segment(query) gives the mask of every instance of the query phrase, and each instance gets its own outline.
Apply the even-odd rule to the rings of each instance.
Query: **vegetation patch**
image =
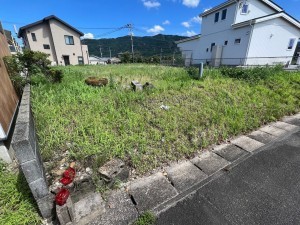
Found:
[[[247,71],[247,78],[241,78],[228,72],[216,69],[205,69],[204,77],[198,80],[193,79],[184,68],[180,68],[133,64],[126,65],[90,66],[71,66],[62,68],[64,77],[60,83],[51,83],[47,81],[36,82],[32,87],[32,108],[34,113],[42,155],[45,161],[59,161],[64,153],[68,151],[70,159],[79,161],[85,165],[98,167],[110,159],[115,157],[123,159],[127,164],[142,173],[172,160],[191,157],[197,152],[211,144],[221,142],[233,136],[248,132],[268,122],[273,121],[285,115],[298,112],[300,108],[300,73],[285,72],[279,69],[274,70],[270,68],[262,70],[254,69],[255,79],[248,79],[252,70]],[[103,77],[108,77],[108,86],[97,88],[86,85],[84,81],[88,76]],[[143,84],[147,82],[152,83],[155,88],[137,92],[132,91],[130,83],[133,79]],[[267,72],[268,76],[261,74]]]
[[[139,216],[139,218],[132,224],[135,225],[154,225],[156,220],[155,216],[150,212],[148,211]]]
[[[0,217],[0,224],[11,225],[28,225],[41,224],[41,218],[37,212],[37,208],[35,204],[29,188],[24,176],[22,174],[9,171],[6,169],[6,165],[0,162]]]

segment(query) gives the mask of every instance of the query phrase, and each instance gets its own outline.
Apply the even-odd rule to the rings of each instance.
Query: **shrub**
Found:
[[[62,81],[63,77],[63,72],[62,70],[54,69],[50,69],[48,72],[48,76],[49,74],[51,81],[52,79],[52,82],[56,83],[60,83]]]
[[[280,66],[270,67],[257,67],[251,68],[231,67],[223,67],[220,69],[221,73],[223,76],[237,79],[241,79],[251,81],[256,81],[268,78],[274,74],[279,72],[282,71],[282,67],[279,65]]]

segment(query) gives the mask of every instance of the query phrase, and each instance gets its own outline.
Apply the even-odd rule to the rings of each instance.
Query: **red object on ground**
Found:
[[[68,190],[64,188],[62,188],[57,194],[55,198],[55,201],[57,205],[61,206],[65,204],[70,194],[69,190]]]
[[[63,185],[67,185],[71,183],[74,180],[75,176],[76,173],[74,168],[69,167],[68,169],[64,171],[63,176],[63,177],[60,181]]]

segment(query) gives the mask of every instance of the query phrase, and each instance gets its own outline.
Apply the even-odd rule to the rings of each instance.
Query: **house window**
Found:
[[[50,49],[50,45],[46,44],[43,45],[44,49]]]
[[[296,39],[295,38],[291,38],[290,40],[289,38],[288,48],[286,49],[291,50],[292,50],[294,46],[294,44],[296,41]]]
[[[83,65],[84,64],[83,57],[82,56],[78,56],[78,64]]]
[[[210,51],[212,52],[212,50],[215,45],[215,43],[213,43],[212,42]]]
[[[74,41],[73,36],[71,36],[65,35],[64,38],[65,36],[65,41],[66,45],[74,45]]]
[[[247,14],[248,13],[249,5],[250,4],[243,4],[241,14]]]
[[[37,41],[35,33],[31,33],[32,39],[32,40],[36,42]]]
[[[224,9],[222,12],[222,14],[221,19],[224,20],[226,19],[227,13],[227,9]]]
[[[214,21],[215,23],[218,22],[219,18],[219,14],[220,14],[218,11],[216,14],[215,12],[215,17]]]
[[[226,40],[224,43],[225,46],[228,45],[228,41]]]
[[[241,42],[241,38],[237,38],[236,40],[235,38],[234,44],[240,44]]]

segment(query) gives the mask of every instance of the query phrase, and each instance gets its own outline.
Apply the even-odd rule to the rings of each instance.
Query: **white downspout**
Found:
[[[251,28],[250,35],[248,43],[248,45],[245,57],[244,65],[246,65],[247,60],[249,51],[252,38],[254,27],[253,22],[252,24],[253,20],[251,20],[250,23]]]

